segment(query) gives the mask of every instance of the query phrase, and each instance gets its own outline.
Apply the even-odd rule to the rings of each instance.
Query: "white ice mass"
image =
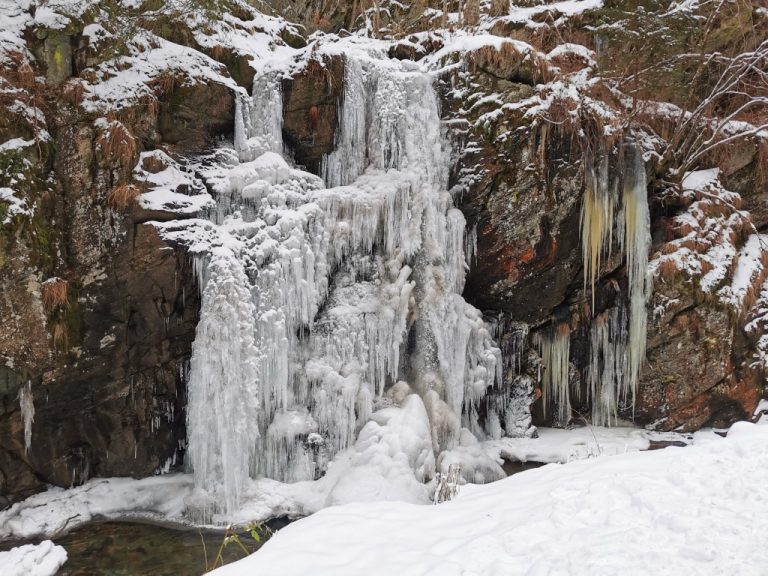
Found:
[[[405,473],[423,483],[432,479],[444,453],[500,433],[507,403],[480,406],[489,391],[500,386],[501,356],[480,313],[460,297],[467,266],[465,220],[447,190],[450,152],[442,126],[431,76],[411,63],[389,60],[375,49],[357,50],[345,56],[345,92],[337,134],[337,149],[323,161],[324,180],[292,167],[282,155],[281,124],[282,105],[277,77],[268,69],[256,76],[252,100],[239,99],[235,138],[237,151],[204,174],[218,201],[207,219],[164,227],[165,236],[188,244],[195,256],[202,295],[202,309],[191,361],[188,416],[189,460],[198,490],[193,506],[203,519],[218,511],[233,512],[239,508],[248,478],[266,477],[285,482],[312,481],[326,472],[334,458],[357,445],[353,453],[365,454],[375,426],[385,428],[401,418],[394,413],[405,409],[413,420],[409,424],[433,450],[424,455],[415,438],[400,447],[408,462]],[[486,461],[491,480],[503,475],[495,462]],[[478,448],[473,461],[487,459]]]

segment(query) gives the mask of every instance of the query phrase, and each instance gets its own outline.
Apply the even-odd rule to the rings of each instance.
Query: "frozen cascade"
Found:
[[[647,324],[647,304],[651,290],[650,277],[648,273],[648,253],[651,243],[646,174],[641,149],[635,142],[624,143],[621,159],[622,179],[612,176],[607,155],[600,160],[592,163],[585,173],[585,193],[581,216],[584,283],[590,285],[594,306],[595,282],[599,272],[602,255],[611,253],[613,241],[614,214],[619,201],[618,182],[622,180],[621,212],[616,221],[621,253],[625,256],[629,289],[628,304],[621,302],[613,309],[595,317],[590,330],[590,360],[587,370],[588,389],[592,403],[592,423],[596,425],[609,425],[616,422],[619,404],[634,407],[638,382],[645,355]]]
[[[19,401],[22,421],[24,429],[25,451],[28,451],[32,443],[32,425],[34,421],[34,416],[35,412],[34,405],[34,401],[31,386],[31,381],[28,380],[26,384],[22,385],[19,391]]]
[[[569,390],[570,329],[568,323],[562,323],[551,329],[551,333],[536,333],[535,342],[538,347],[542,359],[543,369],[541,376],[542,390],[542,405],[546,414],[550,403],[557,408],[557,421],[562,424],[566,424],[570,418],[571,410]]]
[[[260,359],[252,325],[256,313],[248,287],[248,282],[241,261],[227,248],[217,248],[212,255],[208,268],[208,280],[203,291],[201,315],[193,347],[189,386],[188,421],[205,425],[191,426],[189,430],[189,458],[200,487],[207,491],[219,493],[223,497],[227,507],[235,507],[239,501],[243,480],[247,477],[252,456],[259,434],[258,383]],[[208,450],[208,446],[217,446],[217,451]]]
[[[627,271],[629,286],[629,331],[627,345],[627,372],[620,393],[623,400],[631,399],[633,408],[642,364],[645,360],[647,329],[647,303],[651,293],[651,279],[648,269],[648,253],[651,247],[650,218],[647,200],[647,183],[644,163],[641,150],[635,145],[630,145],[626,152],[623,199],[624,241],[623,249],[626,255]]]
[[[431,428],[426,439],[436,453],[413,470],[419,482],[431,479],[440,452],[471,445],[470,437],[498,436],[508,421],[520,425],[520,418],[506,419],[507,402],[483,403],[501,383],[502,358],[480,313],[460,297],[467,266],[465,220],[447,191],[449,158],[431,78],[412,64],[374,56],[346,58],[344,100],[337,131],[337,149],[323,160],[323,180],[290,166],[281,153],[282,106],[277,77],[269,73],[256,75],[252,100],[239,99],[236,126],[236,153],[204,175],[218,202],[208,222],[191,223],[185,234],[196,259],[202,292],[202,310],[191,363],[188,418],[189,458],[204,515],[237,510],[247,478],[264,476],[288,482],[317,479],[329,460],[353,447],[361,430],[385,410],[401,410],[412,393],[418,394]]]
[[[585,162],[586,166],[584,175],[585,187],[580,220],[584,277],[584,289],[589,285],[592,299],[593,307],[595,299],[595,284],[599,274],[603,254],[607,252],[609,258],[612,251],[613,237],[614,213],[618,199],[617,180],[611,177],[609,166],[609,159],[606,154],[599,160]]]

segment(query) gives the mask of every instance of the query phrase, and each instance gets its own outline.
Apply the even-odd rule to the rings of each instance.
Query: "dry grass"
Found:
[[[108,194],[107,201],[112,208],[119,211],[123,211],[134,204],[137,200],[141,193],[140,189],[136,186],[132,184],[123,184],[114,187]]]
[[[51,327],[52,340],[54,349],[64,352],[69,348],[69,338],[65,323],[59,320],[54,322]]]
[[[223,45],[217,44],[209,49],[209,55],[214,59],[218,61],[226,60],[232,56],[232,53],[231,49]]]
[[[674,259],[670,258],[664,258],[661,262],[658,268],[658,275],[663,281],[670,282],[674,281],[675,279],[679,277],[680,272],[678,268]]]
[[[45,311],[49,314],[58,309],[65,309],[69,308],[68,295],[69,285],[66,280],[59,278],[51,278],[42,284],[42,300]]]
[[[153,94],[145,94],[140,97],[139,101],[141,105],[145,107],[147,111],[150,116],[156,116],[159,112],[159,103],[157,97]]]
[[[508,0],[491,0],[489,12],[490,16],[495,17],[499,17],[508,14],[509,8],[509,4]]]
[[[126,170],[130,170],[133,166],[137,153],[137,144],[136,140],[122,123],[114,119],[97,140],[97,142],[108,162],[115,164]]]
[[[71,79],[65,83],[62,89],[62,95],[63,99],[73,105],[78,106],[83,103],[85,88],[84,83],[79,79]]]
[[[181,83],[172,71],[165,71],[148,83],[156,93],[166,95],[172,93]]]

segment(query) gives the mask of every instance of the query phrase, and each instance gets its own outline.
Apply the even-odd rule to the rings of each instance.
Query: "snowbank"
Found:
[[[651,439],[666,440],[663,435],[636,428],[624,427],[612,428],[595,426],[568,429],[538,428],[538,438],[507,438],[483,443],[486,453],[493,457],[522,462],[565,463],[570,461],[607,455],[613,455],[648,449]],[[684,441],[684,436],[674,434],[675,441]]]
[[[427,505],[431,492],[428,470],[432,468],[429,433],[424,404],[412,394],[401,408],[391,407],[375,413],[353,448],[339,454],[320,480],[288,483],[262,478],[249,480],[245,486],[242,506],[231,515],[215,514],[212,522],[221,525],[230,523],[243,524],[279,517],[300,517],[313,514],[325,508],[353,502],[395,501]],[[200,495],[195,492],[191,474],[168,474],[137,480],[126,478],[94,479],[81,486],[66,490],[55,488],[33,496],[0,513],[0,539],[11,538],[48,537],[98,518],[138,518],[183,524],[194,524],[196,520],[188,515],[190,505],[195,508]],[[672,433],[664,434],[633,428],[584,427],[566,430],[538,428],[539,438],[507,438],[462,446],[444,454],[438,468],[445,470],[450,463],[461,463],[463,473],[488,481],[499,476],[493,469],[505,459],[551,463],[562,463],[644,450],[649,447],[649,440],[692,442],[687,436]],[[714,433],[699,432],[694,436],[693,443],[720,440]]]
[[[37,545],[31,544],[17,547],[5,552],[0,552],[0,571],[5,576],[54,576],[58,570],[67,560],[67,554],[64,548],[56,545],[51,540],[46,540]]]
[[[401,503],[361,503],[329,508],[284,528],[255,555],[214,572],[215,576],[265,575],[342,575],[492,574],[635,575],[658,574],[695,575],[709,574],[750,575],[764,574],[768,559],[768,427],[738,422],[725,437],[686,447],[578,461],[531,470],[490,485],[464,487],[456,500],[439,506],[417,506]]]

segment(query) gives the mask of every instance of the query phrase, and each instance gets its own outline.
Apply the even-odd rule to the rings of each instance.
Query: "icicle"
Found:
[[[629,332],[627,344],[627,354],[628,360],[627,373],[621,391],[621,398],[626,401],[630,396],[633,409],[642,364],[645,358],[647,331],[647,302],[651,292],[650,279],[648,272],[648,252],[651,246],[650,221],[647,199],[647,184],[642,152],[636,144],[628,146],[628,152],[625,156],[626,160],[623,197],[624,227],[625,234],[624,247],[626,253],[627,271],[629,287]]]
[[[32,425],[34,421],[35,410],[34,407],[34,402],[31,385],[31,381],[28,380],[26,384],[22,385],[19,391],[19,401],[22,421],[24,429],[25,453],[30,449],[32,442]]]
[[[580,222],[582,243],[582,254],[584,274],[584,288],[590,286],[593,308],[595,299],[595,285],[600,269],[603,254],[607,252],[609,256],[612,249],[612,233],[615,207],[617,199],[609,177],[609,163],[607,155],[596,163],[588,162],[585,168],[585,189],[581,212]]]
[[[542,393],[542,404],[546,415],[550,403],[556,407],[558,423],[567,424],[570,418],[571,410],[569,388],[569,364],[570,342],[570,329],[568,323],[561,323],[549,334],[539,333],[535,334],[535,342],[539,349],[542,359],[543,371],[541,375]]]
[[[253,331],[254,308],[248,288],[248,281],[242,266],[234,254],[225,249],[219,249],[213,254],[209,267],[209,279],[203,292],[200,318],[193,346],[189,386],[188,417],[189,456],[195,475],[195,485],[209,494],[218,505],[217,496],[223,497],[223,509],[231,513],[239,507],[244,481],[248,475],[259,435],[260,414],[258,408],[259,354]]]
[[[477,225],[474,225],[470,231],[466,234],[464,251],[465,253],[467,266],[471,266],[476,261],[477,255]]]
[[[282,108],[282,92],[279,74],[268,72],[255,75],[252,92],[253,96],[249,98],[243,93],[238,92],[236,98],[235,133],[235,147],[242,162],[252,161],[265,152],[283,153],[282,128],[283,121]]]
[[[626,377],[627,355],[627,346],[626,316],[623,307],[616,307],[597,316],[593,320],[590,332],[590,354],[587,372],[587,388],[592,407],[592,425],[609,426],[617,423],[619,394]]]
[[[646,308],[651,289],[648,271],[648,253],[651,243],[646,178],[641,149],[635,142],[627,142],[623,159],[623,175],[622,212],[617,226],[621,251],[625,255],[629,290],[629,319],[622,303],[608,316],[593,319],[590,340],[591,351],[587,377],[593,405],[593,423],[609,424],[616,421],[619,402],[630,403],[633,411],[641,369],[645,358],[647,323]],[[608,160],[605,156],[601,161],[588,166],[585,176],[585,193],[581,216],[582,244],[585,288],[589,283],[594,307],[595,284],[600,268],[602,254],[611,253],[616,195],[613,183],[617,180],[609,177]]]

